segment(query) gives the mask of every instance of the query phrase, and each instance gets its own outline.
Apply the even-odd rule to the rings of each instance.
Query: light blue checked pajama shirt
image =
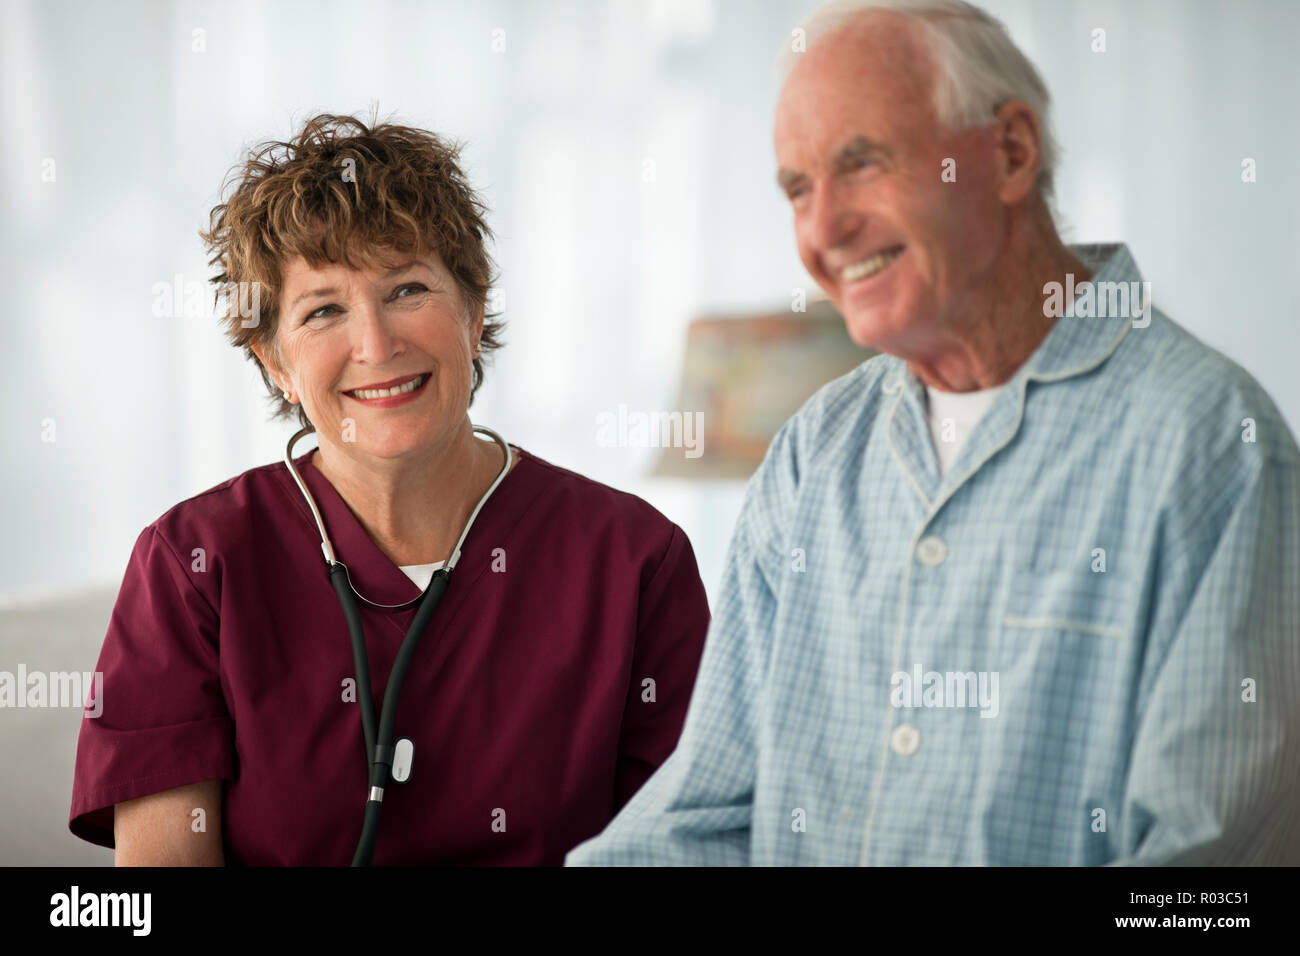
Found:
[[[1274,404],[1248,374],[1152,308],[1145,328],[1126,318],[1063,317],[1003,390],[940,479],[921,385],[894,356],[878,356],[819,391],[780,431],[746,491],[688,715],[676,750],[602,833],[569,852],[568,865],[641,864],[1021,865],[1300,862],[1300,451]],[[997,716],[983,717],[976,706],[894,706],[894,673],[997,673]],[[1102,281],[1141,281],[1125,245],[1071,247]]]

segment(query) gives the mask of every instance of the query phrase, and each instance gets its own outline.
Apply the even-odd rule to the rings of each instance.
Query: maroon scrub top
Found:
[[[520,459],[482,509],[465,543],[460,561],[406,672],[395,722],[395,738],[411,737],[415,751],[410,779],[386,787],[374,865],[562,864],[567,851],[600,831],[674,749],[683,724],[710,617],[691,545],[683,531],[643,501],[518,450]],[[82,718],[68,827],[78,837],[112,848],[114,804],[207,779],[223,779],[222,834],[227,865],[349,865],[359,839],[368,789],[359,705],[346,690],[355,673],[350,639],[309,509],[283,462],[253,469],[174,507],[143,531],[134,547],[96,667],[103,675],[103,714]],[[359,600],[378,719],[390,670],[422,591],[377,547],[332,485],[310,463],[310,451],[295,462],[321,510],[327,531],[357,590],[374,602],[404,606],[389,611]]]

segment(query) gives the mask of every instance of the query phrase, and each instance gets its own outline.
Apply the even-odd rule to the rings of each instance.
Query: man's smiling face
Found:
[[[792,205],[798,251],[804,265],[845,318],[850,337],[861,346],[899,353],[926,353],[941,328],[962,315],[963,300],[986,279],[1004,241],[1004,207],[999,200],[994,132],[982,128],[953,133],[937,121],[930,84],[938,79],[932,59],[913,24],[894,13],[872,13],[815,42],[789,74],[778,103],[774,131],[779,183]],[[955,162],[956,183],[942,181],[946,159]]]

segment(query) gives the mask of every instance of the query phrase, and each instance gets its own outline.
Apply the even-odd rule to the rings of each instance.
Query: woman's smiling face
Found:
[[[483,314],[471,316],[456,283],[435,252],[424,258],[394,255],[386,263],[353,268],[341,263],[314,267],[298,256],[283,265],[275,354],[256,350],[279,386],[302,403],[322,442],[341,447],[344,454],[390,459],[449,440],[465,424],[472,383],[472,362],[482,330]],[[413,391],[382,391],[412,387]]]

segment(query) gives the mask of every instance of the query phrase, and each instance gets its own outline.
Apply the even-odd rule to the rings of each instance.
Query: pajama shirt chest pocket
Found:
[[[1048,571],[1023,569],[1015,572],[1010,583],[1003,624],[1005,630],[1053,631],[1092,635],[1101,638],[1122,639],[1128,635],[1129,617],[1124,596],[1118,593],[1121,582],[1107,578],[1105,572],[1075,571]]]

